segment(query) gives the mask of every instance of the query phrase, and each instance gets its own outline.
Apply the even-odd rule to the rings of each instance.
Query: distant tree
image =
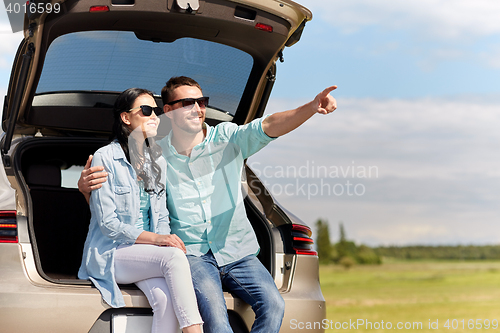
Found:
[[[356,262],[355,261],[352,257],[349,256],[345,256],[341,258],[340,259],[338,263],[339,264],[345,268],[346,270],[355,265]]]
[[[343,223],[341,220],[339,223],[339,233],[340,237],[339,242],[346,242],[346,235],[345,230],[343,224]]]
[[[381,257],[371,248],[365,245],[358,246],[352,241],[347,240],[347,236],[342,220],[339,224],[339,242],[333,246],[335,251],[331,252],[337,254],[332,258],[335,262],[343,266],[347,269],[356,263],[363,264],[381,264]]]
[[[319,260],[319,262],[323,264],[329,264],[332,260],[332,251],[333,247],[330,241],[329,232],[329,225],[327,220],[318,219],[316,223],[316,232],[317,236],[316,240],[316,244]]]
[[[363,264],[381,264],[382,262],[381,258],[377,255],[373,249],[365,245],[360,245],[357,249],[357,256],[356,258],[358,263]]]
[[[346,234],[342,221],[339,224],[339,231],[340,237],[339,241],[335,246],[337,253],[337,261],[341,259],[342,257],[346,257],[348,256],[353,258],[356,257],[357,249],[355,243],[351,241],[348,241],[347,238]]]

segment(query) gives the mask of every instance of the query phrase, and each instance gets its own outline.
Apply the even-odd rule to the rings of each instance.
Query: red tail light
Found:
[[[317,256],[317,252],[313,248],[314,242],[312,238],[312,232],[310,228],[306,226],[297,224],[292,225],[293,249],[295,250],[296,254]]]
[[[273,32],[273,27],[269,25],[261,23],[257,23],[255,26],[256,29],[269,32]]]
[[[0,243],[18,243],[17,230],[16,211],[0,211]]]
[[[99,5],[95,6],[91,6],[89,10],[89,12],[107,12],[109,11],[109,7],[104,5]]]

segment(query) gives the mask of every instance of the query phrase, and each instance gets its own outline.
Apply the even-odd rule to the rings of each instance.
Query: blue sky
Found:
[[[340,88],[332,94],[338,99],[339,109],[330,116],[317,115],[301,128],[274,142],[250,160],[274,190],[279,201],[312,226],[318,217],[329,220],[332,240],[338,239],[338,221],[344,222],[348,238],[371,245],[410,244],[488,244],[500,242],[500,160],[498,152],[500,147],[500,84],[500,4],[492,1],[431,0],[417,1],[360,0],[340,1],[303,0],[302,4],[311,9],[314,17],[307,25],[300,42],[284,52],[285,63],[278,65],[278,78],[267,112],[271,113],[305,103],[326,85],[335,84]],[[319,167],[346,170],[350,166],[360,170],[377,167],[378,174],[367,178],[335,176],[301,177],[291,172],[284,177],[278,172],[290,164],[311,172]],[[362,195],[347,195],[348,182],[366,190]],[[336,187],[338,195],[328,195],[326,183]],[[341,184],[346,191],[340,195]]]
[[[332,94],[338,99],[339,109],[329,116],[316,115],[299,129],[277,140],[250,159],[249,163],[273,191],[277,199],[306,223],[313,227],[317,217],[330,221],[332,240],[338,238],[338,221],[344,222],[348,238],[371,245],[408,244],[485,244],[500,243],[500,133],[500,19],[500,3],[489,0],[409,0],[405,1],[373,0],[366,1],[304,0],[299,2],[313,11],[313,20],[307,24],[300,42],[284,52],[285,63],[278,64],[278,77],[266,113],[271,113],[295,107],[308,101],[327,85],[336,84],[340,88]],[[4,95],[8,82],[11,64],[20,36],[11,33],[5,12],[0,12],[0,93]]]
[[[281,72],[280,82],[287,81],[309,82],[312,78],[326,86],[333,79],[342,89],[342,95],[347,97],[400,98],[410,98],[427,96],[459,96],[465,94],[498,94],[498,78],[500,67],[498,37],[500,26],[498,22],[499,4],[493,1],[428,0],[424,1],[394,1],[382,0],[360,1],[337,1],[305,0],[300,2],[313,11],[313,20],[307,25],[300,43],[285,52],[285,65]],[[292,62],[307,65],[301,70],[285,67]],[[277,95],[286,95],[289,90],[285,85],[275,91]],[[305,92],[313,93],[313,85],[307,84]]]

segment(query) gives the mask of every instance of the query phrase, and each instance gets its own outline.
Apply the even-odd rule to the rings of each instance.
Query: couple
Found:
[[[152,332],[173,332],[180,326],[184,332],[200,332],[202,323],[204,332],[231,332],[222,289],[223,284],[234,294],[252,306],[256,316],[251,332],[278,332],[284,313],[284,302],[269,273],[256,257],[259,249],[255,235],[245,212],[240,180],[244,160],[262,148],[275,138],[295,129],[316,113],[327,114],[336,110],[336,100],[329,94],[336,86],[328,87],[312,101],[298,108],[274,114],[241,126],[231,123],[222,123],[212,128],[204,122],[208,97],[204,97],[198,82],[186,77],[176,77],[169,80],[162,90],[163,110],[157,106],[151,92],[136,88],[128,89],[118,97],[114,109],[113,142],[97,151],[93,158],[91,168],[88,162],[79,181],[79,188],[89,200],[92,216],[79,275],[83,279],[91,279],[107,303],[114,307],[120,307],[125,305],[117,283],[135,283],[146,295],[154,313]],[[158,115],[163,113],[170,119],[172,130],[169,135],[156,143],[154,139],[159,123]]]

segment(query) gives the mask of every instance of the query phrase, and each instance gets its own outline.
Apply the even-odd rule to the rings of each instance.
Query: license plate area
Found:
[[[152,315],[142,314],[112,314],[112,328],[111,333],[151,333],[152,321]]]

